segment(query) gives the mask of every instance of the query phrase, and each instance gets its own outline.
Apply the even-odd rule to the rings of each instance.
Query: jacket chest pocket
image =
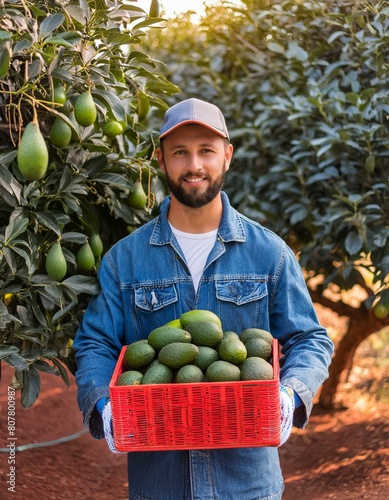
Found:
[[[239,332],[244,328],[253,327],[261,328],[268,322],[268,289],[266,281],[235,279],[237,280],[220,280],[215,283],[218,314],[222,318],[224,330],[227,328]]]
[[[146,338],[150,331],[165,324],[167,322],[176,318],[178,313],[178,295],[177,290],[174,284],[166,284],[168,285],[144,286],[140,286],[134,290],[135,296],[135,315],[133,321],[136,319],[137,327],[140,331],[140,338]]]
[[[146,311],[153,312],[157,311],[177,302],[178,298],[178,294],[176,288],[172,283],[168,285],[148,286],[140,287],[135,289],[135,302],[136,308]]]

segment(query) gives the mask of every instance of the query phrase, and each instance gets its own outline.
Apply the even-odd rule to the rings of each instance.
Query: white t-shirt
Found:
[[[215,243],[218,229],[205,233],[196,234],[183,232],[170,225],[173,232],[185,256],[192,278],[195,289],[197,292],[198,285],[208,256]]]

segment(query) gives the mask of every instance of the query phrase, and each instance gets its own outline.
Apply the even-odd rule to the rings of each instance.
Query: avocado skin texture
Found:
[[[146,206],[147,200],[147,195],[144,190],[141,182],[137,181],[134,185],[133,190],[129,193],[128,198],[128,202],[130,207],[137,209],[142,209]]]
[[[86,127],[92,125],[95,121],[97,117],[97,113],[96,106],[94,102],[93,98],[90,92],[84,92],[78,96],[75,102],[74,107],[74,112],[75,118],[79,125]]]
[[[91,271],[95,265],[95,257],[89,243],[84,243],[78,251],[76,255],[76,261],[79,269],[83,271]]]
[[[58,148],[62,148],[66,146],[70,143],[72,136],[72,130],[68,124],[60,118],[57,117],[54,122],[50,131],[50,140],[53,145]]]
[[[46,144],[37,122],[33,121],[28,123],[22,135],[19,146],[17,158],[18,166],[21,173],[26,179],[31,181],[40,180],[45,174],[47,170],[49,161],[49,156]]]
[[[58,242],[54,243],[48,252],[46,259],[46,271],[50,278],[56,281],[61,281],[65,276],[67,272],[67,263],[64,256],[60,243]]]

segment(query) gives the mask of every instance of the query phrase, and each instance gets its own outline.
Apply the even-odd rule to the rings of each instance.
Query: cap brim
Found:
[[[192,124],[197,124],[202,126],[214,132],[220,136],[226,139],[229,139],[227,135],[222,131],[207,124],[198,120],[187,120],[179,123],[172,127],[166,131],[163,132],[159,137],[160,140],[170,133],[179,128],[185,125]]]

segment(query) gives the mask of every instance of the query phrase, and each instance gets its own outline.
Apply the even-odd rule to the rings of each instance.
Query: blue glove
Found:
[[[280,446],[286,442],[290,435],[292,430],[293,424],[293,415],[295,407],[295,403],[294,392],[291,388],[284,386],[280,383],[280,392],[281,414],[281,437]]]
[[[104,433],[108,446],[111,452],[116,453],[124,453],[117,450],[115,446],[113,434],[112,418],[111,401],[107,398],[101,398],[96,404],[96,408],[102,416]]]

